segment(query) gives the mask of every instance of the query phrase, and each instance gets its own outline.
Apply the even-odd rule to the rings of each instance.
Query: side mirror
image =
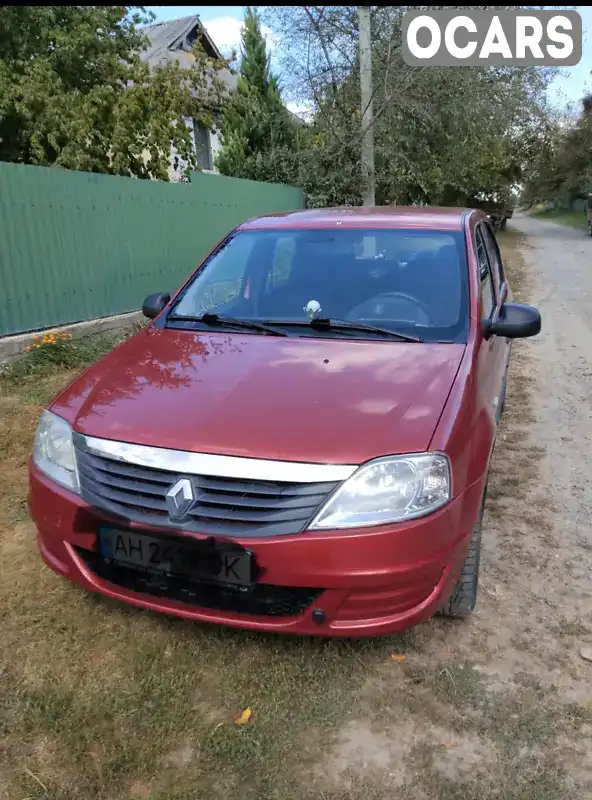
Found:
[[[483,320],[483,329],[486,340],[494,335],[512,339],[532,337],[540,333],[541,327],[541,316],[538,310],[534,307],[517,303],[509,302],[503,304],[500,315],[497,319]]]
[[[153,319],[158,316],[170,301],[170,293],[157,293],[147,296],[143,303],[142,310],[143,315],[149,319]]]

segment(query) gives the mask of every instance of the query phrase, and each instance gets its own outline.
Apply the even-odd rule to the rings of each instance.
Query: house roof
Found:
[[[142,59],[149,62],[152,67],[168,63],[175,60],[182,65],[189,65],[193,57],[191,51],[193,45],[198,36],[202,36],[202,42],[207,53],[212,58],[223,59],[223,55],[207,32],[197,14],[177,19],[144,27],[143,30],[149,40],[148,48],[140,55]],[[237,76],[227,69],[223,69],[217,74],[229,90],[235,89],[237,85]],[[292,112],[286,109],[294,121],[301,125],[305,124],[303,120]]]
[[[193,57],[191,51],[194,43],[199,36],[207,53],[211,58],[223,59],[222,55],[202,24],[197,14],[166,22],[146,26],[143,30],[149,41],[148,47],[141,55],[142,59],[149,62],[152,67],[168,63],[175,60],[182,65],[190,63]],[[219,72],[219,77],[229,89],[235,89],[238,78],[228,70],[224,69]]]

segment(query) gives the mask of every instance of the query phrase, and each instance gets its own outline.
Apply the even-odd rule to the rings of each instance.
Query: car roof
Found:
[[[330,229],[335,227],[350,228],[407,228],[431,230],[455,230],[459,231],[463,229],[465,214],[476,213],[464,208],[444,208],[413,206],[384,206],[382,207],[348,207],[301,210],[276,213],[251,219],[239,226],[241,230],[325,228]]]

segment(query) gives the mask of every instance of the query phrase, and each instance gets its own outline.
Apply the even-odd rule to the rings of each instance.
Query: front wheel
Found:
[[[483,500],[479,516],[472,533],[469,549],[459,578],[450,597],[440,610],[440,614],[447,617],[463,619],[471,616],[476,605],[480,564],[482,522],[484,510],[484,500]]]
[[[589,236],[591,236],[592,238],[592,224],[590,224],[589,227]]]

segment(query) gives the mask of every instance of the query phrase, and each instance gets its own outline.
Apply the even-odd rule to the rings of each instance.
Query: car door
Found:
[[[506,340],[492,335],[488,340],[484,336],[481,340],[479,358],[479,378],[481,385],[481,399],[494,428],[497,424],[501,411],[502,395],[506,366]],[[494,275],[494,269],[490,260],[485,238],[484,223],[480,222],[475,229],[475,244],[480,283],[480,319],[490,319],[498,313],[501,306],[501,298],[499,280],[499,274]]]
[[[492,273],[496,295],[496,313],[500,313],[503,302],[510,300],[508,287],[506,283],[502,257],[496,238],[488,222],[483,222],[481,226],[483,236]],[[498,355],[502,362],[502,382],[500,388],[498,410],[498,420],[501,413],[505,393],[511,346],[511,340],[504,337],[496,337],[499,351]]]

